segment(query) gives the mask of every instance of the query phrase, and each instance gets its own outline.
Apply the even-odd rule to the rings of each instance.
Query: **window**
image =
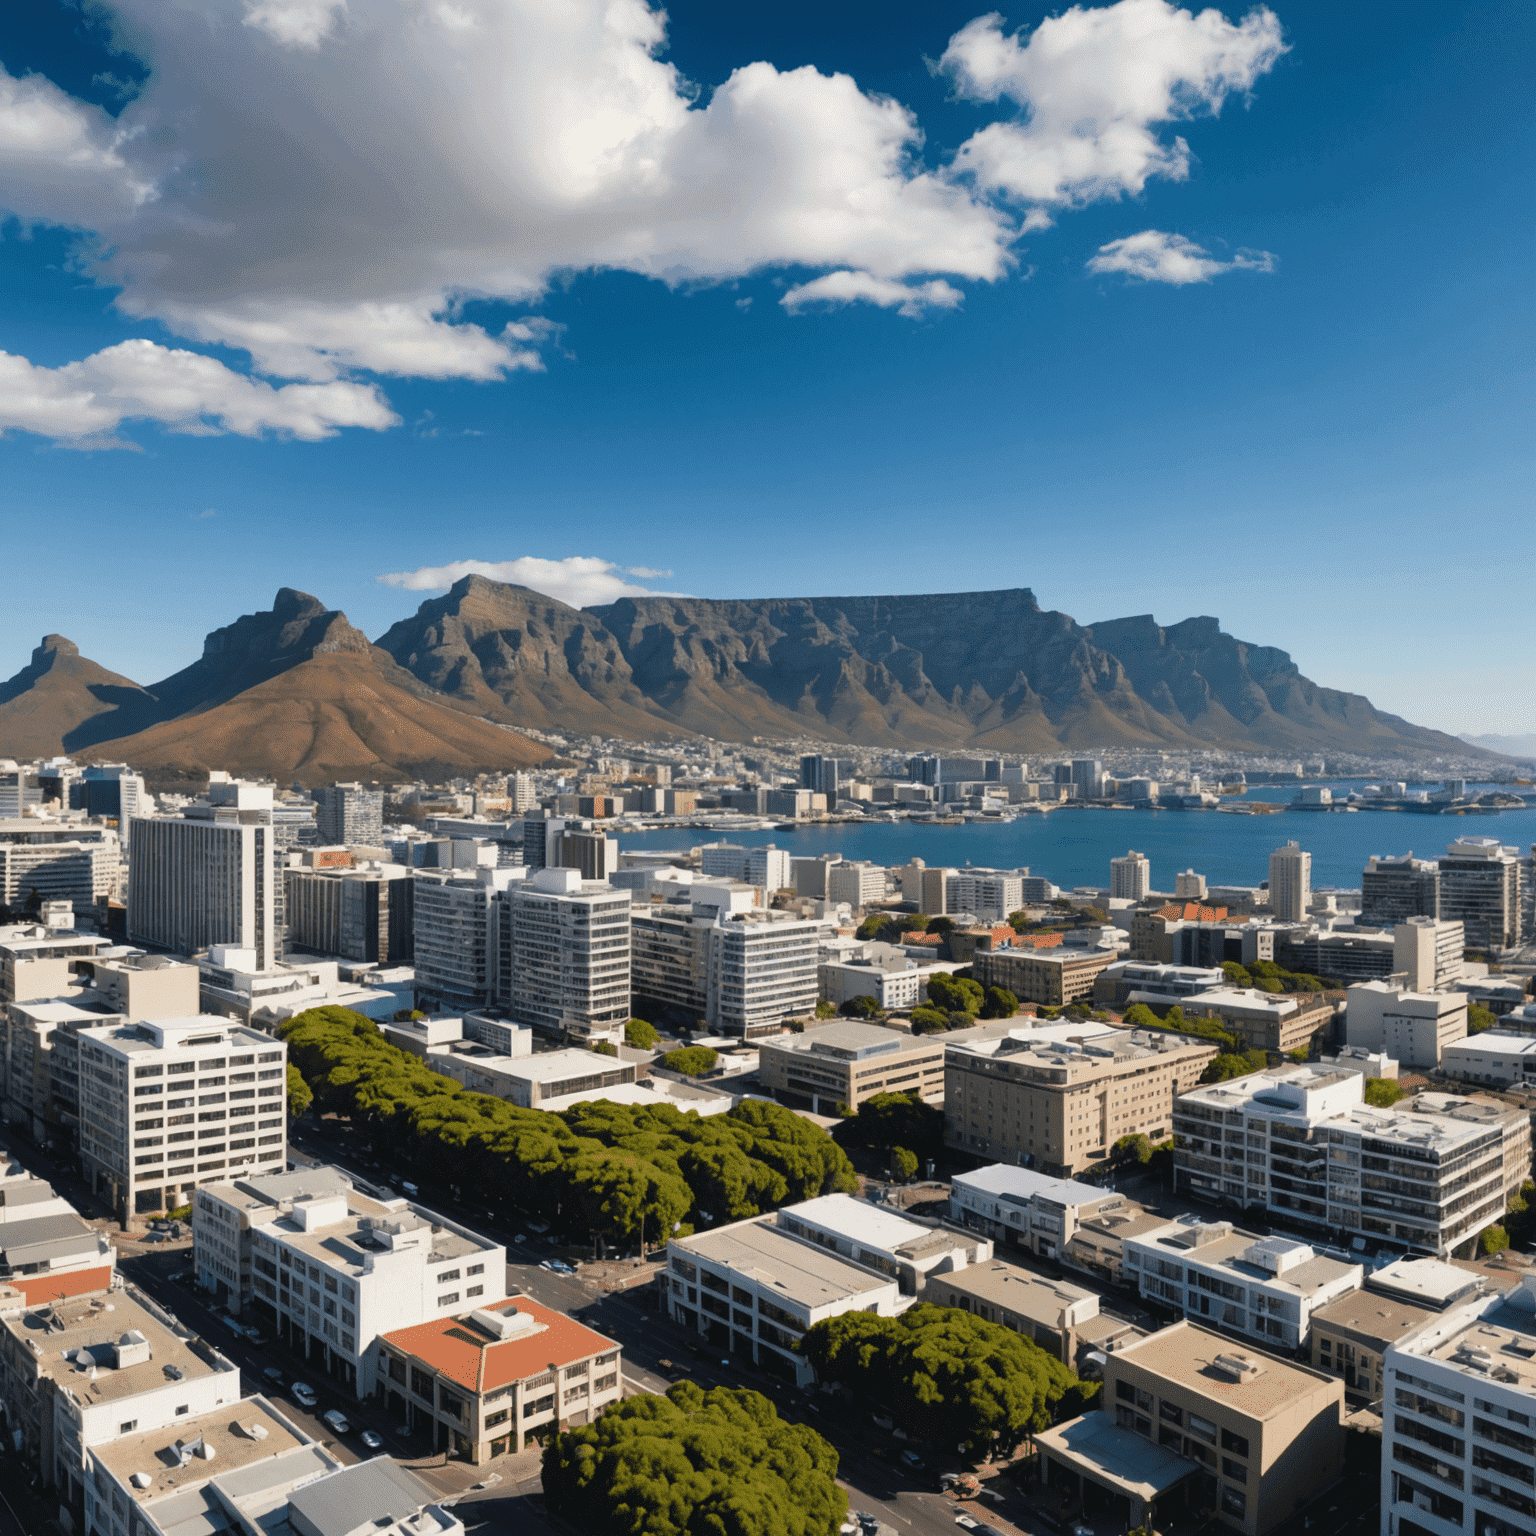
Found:
[[[189,1414],[189,1405],[178,1405],[175,1410],[176,1416],[183,1416]]]
[[[484,1289],[482,1284],[477,1286],[471,1286],[467,1288],[465,1294],[467,1298],[474,1298],[482,1296]]]
[[[445,1271],[437,1275],[437,1279],[440,1284],[461,1279],[461,1271],[457,1270]]]
[[[1221,1464],[1223,1475],[1238,1483],[1246,1484],[1246,1467],[1241,1463],[1228,1458],[1224,1457]]]
[[[434,1395],[433,1386],[433,1378],[428,1374],[414,1367],[411,1370],[411,1388],[414,1394],[431,1401]]]
[[[460,1293],[456,1292],[452,1292],[439,1296],[437,1300],[437,1306],[443,1307],[455,1304],[460,1300]]]
[[[1162,1400],[1159,1406],[1160,1418],[1169,1423],[1180,1426],[1183,1422],[1183,1411],[1181,1407],[1166,1400]]]
[[[1239,1518],[1246,1518],[1246,1495],[1242,1492],[1224,1485],[1221,1491],[1221,1504],[1223,1511]]]
[[[525,1403],[522,1410],[522,1416],[526,1419],[553,1409],[555,1400],[553,1393]]]
[[[126,1435],[135,1431],[139,1425],[137,1419],[120,1423],[119,1435]]]
[[[1221,1435],[1221,1449],[1247,1459],[1249,1453],[1249,1443],[1246,1437],[1238,1435],[1229,1430],[1223,1429]]]
[[[486,1416],[482,1427],[489,1429],[506,1422],[510,1415],[510,1410],[503,1409]]]
[[[1217,1426],[1212,1422],[1192,1412],[1187,1415],[1187,1427],[1190,1433],[1214,1445],[1217,1439]]]
[[[467,1276],[474,1276],[483,1274],[485,1266],[482,1264],[469,1265],[465,1272]]]

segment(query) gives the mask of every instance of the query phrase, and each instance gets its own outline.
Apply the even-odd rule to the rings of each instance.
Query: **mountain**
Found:
[[[209,634],[199,660],[109,712],[87,718],[53,744],[85,759],[127,760],[157,779],[198,776],[213,768],[315,784],[357,777],[370,780],[525,767],[549,755],[543,747],[478,716],[414,678],[347,621],[309,595],[283,588],[270,611],[247,616]]]
[[[81,656],[75,643],[60,635],[50,633],[33,652],[29,664],[0,686],[0,756],[28,759],[58,755],[66,738],[103,716],[151,718],[154,707],[154,697],[132,680],[114,673]]]
[[[1237,640],[1205,617],[1164,629],[1145,616],[1082,626],[1068,615],[1041,609],[1030,590],[908,596],[729,600],[651,597],[580,610],[524,589],[470,576],[390,629],[378,643],[417,678],[480,710],[499,702],[517,718],[568,731],[640,737],[691,731],[724,739],[801,735],[892,748],[966,747],[1029,753],[1112,746],[1206,747],[1251,752],[1467,753],[1461,741],[1378,711],[1365,698],[1319,686],[1302,676],[1286,652]]]
[[[1486,734],[1477,735],[1461,734],[1459,740],[1483,750],[1526,761],[1536,761],[1536,734],[1514,735]]]

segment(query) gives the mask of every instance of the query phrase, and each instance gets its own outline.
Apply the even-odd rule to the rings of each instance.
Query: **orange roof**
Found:
[[[1015,936],[1014,947],[1022,947],[1031,946],[1037,949],[1051,948],[1060,946],[1063,939],[1063,934],[1059,932],[1044,932]]]
[[[1159,909],[1156,915],[1172,920],[1211,922],[1226,921],[1228,908],[1207,906],[1192,902],[1187,903],[1171,903]]]
[[[908,930],[902,933],[900,942],[905,945],[940,945],[942,941],[942,934],[912,930]]]
[[[491,1304],[483,1310],[498,1312],[516,1311],[532,1316],[542,1326],[532,1333],[505,1340],[493,1339],[464,1317],[441,1319],[385,1334],[385,1341],[403,1353],[411,1355],[445,1377],[478,1394],[543,1374],[550,1366],[559,1367],[620,1347],[615,1342],[525,1295]]]
[[[113,1265],[55,1274],[17,1277],[7,1282],[23,1294],[29,1305],[109,1290],[113,1276]]]

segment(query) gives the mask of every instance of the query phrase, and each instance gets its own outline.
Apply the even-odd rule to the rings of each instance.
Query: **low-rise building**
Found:
[[[1162,1213],[1150,1212],[1135,1202],[1126,1200],[1121,1208],[1108,1208],[1084,1218],[1063,1250],[1062,1263],[1066,1267],[1116,1285],[1127,1283],[1124,1261],[1125,1243],[1165,1224],[1166,1218]]]
[[[1176,1510],[1212,1511],[1221,1526],[1248,1536],[1265,1536],[1339,1480],[1344,1470],[1343,1390],[1341,1381],[1258,1350],[1245,1349],[1204,1328],[1183,1320],[1109,1354],[1104,1364],[1103,1408],[1035,1436],[1047,1485],[1080,1497],[1089,1518],[1105,1513],[1124,1526],[1167,1527]]]
[[[524,1056],[507,1056],[475,1043],[460,1048],[438,1047],[427,1052],[426,1063],[434,1070],[455,1079],[471,1090],[503,1098],[523,1108],[547,1108],[556,1100],[568,1103],[601,1096],[604,1089],[636,1083],[637,1064],[590,1050],[571,1048]]]
[[[1274,995],[1258,989],[1220,987],[1186,999],[1182,1005],[1185,1017],[1214,1021],[1238,1037],[1243,1048],[1282,1053],[1309,1048],[1315,1039],[1330,1029],[1336,1012],[1333,1003],[1313,995]]]
[[[761,1041],[758,1048],[759,1078],[763,1089],[783,1104],[809,1108],[815,1113],[833,1113],[840,1103],[852,1111],[876,1093],[917,1093],[927,1104],[943,1102],[945,1078],[945,1036],[910,1036],[873,1024],[840,1021]]]
[[[70,1205],[45,1181],[35,1177],[0,1151],[0,1284],[14,1289],[28,1304],[41,1304],[73,1295],[107,1291],[116,1276],[116,1250],[105,1234],[84,1222]]]
[[[1310,1246],[1282,1237],[1263,1237],[1234,1228],[1230,1222],[1200,1222],[1185,1217],[1123,1242],[1125,1278],[1135,1282],[1143,1299],[1211,1327],[1244,1335],[1270,1348],[1295,1351],[1307,1343],[1313,1311],[1360,1289],[1364,1267],[1317,1254]]]
[[[928,982],[935,972],[948,967],[918,964],[896,946],[881,946],[892,953],[844,960],[822,960],[818,966],[818,985],[821,999],[837,1008],[856,997],[868,996],[885,1012],[909,1010],[926,1002]]]
[[[1060,1259],[1082,1222],[1101,1212],[1121,1209],[1130,1204],[1124,1195],[1092,1185],[1054,1177],[1033,1170],[1000,1163],[953,1175],[950,1188],[950,1219],[1048,1259]]]
[[[383,1394],[392,1413],[430,1438],[434,1450],[477,1464],[546,1439],[551,1433],[586,1424],[622,1393],[621,1349],[614,1341],[525,1295],[511,1300],[392,1332],[381,1339]]]
[[[1384,1052],[1408,1067],[1427,1068],[1437,1067],[1446,1048],[1467,1036],[1468,1010],[1466,994],[1456,991],[1421,993],[1380,980],[1349,986],[1344,1022],[1346,1044]]]
[[[1441,1068],[1448,1075],[1473,1083],[1499,1087],[1536,1084],[1536,1035],[1520,1035],[1494,1029],[1451,1043],[1442,1052]]]
[[[1149,1006],[1182,1002],[1197,994],[1208,992],[1226,986],[1226,973],[1220,968],[1165,964],[1134,960],[1117,960],[1095,978],[1092,999],[1096,1007],[1120,1008],[1142,1001]]]
[[[1008,949],[977,953],[973,961],[973,976],[983,987],[996,986],[1009,991],[1020,1001],[1059,1007],[1078,1000],[1091,998],[1097,977],[1121,958],[1115,950],[1063,948],[1048,951]]]

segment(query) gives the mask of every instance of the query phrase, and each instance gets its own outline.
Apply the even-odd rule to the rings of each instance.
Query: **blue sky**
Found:
[[[959,590],[1020,585],[1085,622],[1150,610],[1164,623],[1212,612],[1241,637],[1288,649],[1308,675],[1445,730],[1533,731],[1531,314],[1533,133],[1525,74],[1536,36],[1532,7],[1292,4],[1196,22],[1155,0],[1057,17],[1019,7],[990,29],[977,5],[671,4],[664,29],[633,3],[616,40],[604,6],[462,2],[449,18],[479,27],[469,51],[434,7],[383,0],[130,0],[107,7],[121,44],[75,8],[38,1],[0,12],[0,205],[13,212],[0,234],[0,512],[7,550],[0,677],[56,629],[103,663],[148,682],[192,660],[206,631],[293,585],[315,592],[374,636],[430,593],[431,570],[464,561],[608,562],[512,568],[577,598],[627,585],[713,596]]]

